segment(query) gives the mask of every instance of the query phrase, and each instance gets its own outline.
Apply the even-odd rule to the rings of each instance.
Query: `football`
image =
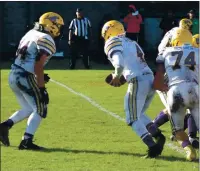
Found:
[[[111,84],[110,83],[113,77],[112,74],[110,74],[106,77],[105,81],[107,84]],[[121,74],[120,81],[121,85],[124,85],[126,82],[126,80],[124,76],[122,75]]]

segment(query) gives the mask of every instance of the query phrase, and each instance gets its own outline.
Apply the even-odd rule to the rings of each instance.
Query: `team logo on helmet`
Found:
[[[49,16],[45,18],[48,19],[53,22],[56,22],[57,18],[58,19],[60,18],[57,16],[51,16],[49,17]]]

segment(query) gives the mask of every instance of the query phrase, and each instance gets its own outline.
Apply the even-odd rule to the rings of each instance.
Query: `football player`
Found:
[[[139,45],[134,41],[130,40],[129,38],[125,37],[125,31],[123,25],[119,22],[115,20],[106,22],[102,29],[102,36],[106,42],[104,47],[105,53],[115,69],[110,85],[117,87],[121,86],[120,78],[122,74],[128,83],[128,89],[125,98],[124,102],[126,115],[126,119],[127,123],[136,133],[148,147],[148,152],[146,156],[150,158],[154,158],[161,154],[162,152],[165,141],[165,137],[157,127],[153,126],[151,121],[149,117],[145,114],[146,110],[151,102],[155,92],[152,88],[152,85],[154,77],[152,71],[148,66],[145,60],[143,51]],[[153,136],[156,140],[156,143],[153,139]]]
[[[192,45],[197,48],[199,48],[199,34],[195,34],[197,35],[194,35],[192,41]]]
[[[192,161],[196,159],[196,153],[194,149],[191,144],[187,135],[184,131],[184,120],[185,114],[187,109],[189,109],[194,120],[198,130],[199,128],[199,115],[198,111],[199,111],[198,105],[199,101],[198,88],[198,81],[195,75],[195,69],[198,65],[198,49],[192,46],[192,35],[188,29],[178,28],[173,32],[170,43],[172,47],[166,47],[164,51],[158,55],[156,60],[158,65],[157,70],[154,81],[154,85],[159,84],[164,84],[164,75],[166,71],[168,79],[168,85],[169,89],[167,93],[167,109],[169,113],[170,117],[170,121],[172,126],[172,132],[176,139],[187,153],[186,160]]]
[[[195,148],[199,148],[199,142],[197,138],[197,130],[194,119],[193,118],[191,114],[190,116],[190,112],[191,111],[187,110],[187,115],[185,116],[184,129],[188,128],[188,133],[189,139],[192,144],[193,147]],[[167,47],[171,46],[170,43],[172,36],[175,31],[180,28],[188,30],[190,30],[190,29],[192,25],[191,21],[187,19],[182,19],[180,22],[179,27],[176,27],[172,29],[167,33],[166,34],[161,42],[161,43],[159,46],[159,52],[162,53],[165,49]],[[167,106],[167,97],[166,92],[159,91],[157,90],[157,92],[162,102],[166,108],[162,111],[160,113],[155,119],[154,122],[158,127],[162,126],[164,124],[169,121]],[[193,39],[193,46],[199,46],[194,42],[198,42],[197,37],[199,36],[195,35]],[[165,84],[166,84],[168,80],[166,76],[165,77]],[[156,89],[158,90],[160,85],[158,84]],[[172,141],[174,138],[173,134],[171,137]],[[197,69],[198,69],[198,67],[194,68]],[[161,86],[162,88],[162,85]]]
[[[55,45],[54,38],[59,37],[61,33],[61,29],[64,24],[63,18],[59,14],[52,12],[47,12],[40,17],[38,22],[35,23],[35,27],[26,33],[22,38],[19,44],[18,49],[16,53],[16,58],[12,67],[9,77],[9,83],[10,87],[14,93],[21,107],[21,109],[17,111],[7,120],[0,124],[0,140],[4,145],[8,146],[10,145],[9,138],[9,129],[11,129],[13,125],[27,118],[28,118],[27,125],[24,135],[20,144],[18,148],[21,150],[39,150],[43,149],[43,148],[33,143],[33,137],[42,119],[47,117],[47,106],[49,102],[49,98],[47,90],[45,87],[44,72],[44,66],[56,51],[56,47]]]

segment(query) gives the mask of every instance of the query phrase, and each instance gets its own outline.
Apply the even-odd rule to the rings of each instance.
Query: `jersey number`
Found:
[[[16,53],[16,56],[23,60],[25,59],[27,53],[28,43],[30,42],[27,42],[24,46],[20,48],[19,47]],[[20,47],[20,45],[18,46]]]
[[[144,54],[138,46],[136,43],[136,47],[137,55],[143,63],[147,63],[146,62],[144,58]]]
[[[189,53],[184,62],[185,66],[189,67],[192,71],[193,69],[194,71],[196,63],[195,60],[195,52],[193,51]],[[176,69],[180,69],[180,63],[181,59],[183,56],[183,51],[175,51],[171,53],[173,55],[171,56],[176,56],[177,54],[177,58],[174,66],[173,67],[174,71]]]

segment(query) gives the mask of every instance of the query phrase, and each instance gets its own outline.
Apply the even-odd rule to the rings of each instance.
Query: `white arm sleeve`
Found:
[[[124,59],[122,53],[120,51],[116,51],[113,55],[112,53],[112,63],[114,67],[124,67]]]
[[[158,47],[158,50],[159,54],[163,52],[169,43],[170,40],[172,36],[170,31],[168,31],[165,35]]]

